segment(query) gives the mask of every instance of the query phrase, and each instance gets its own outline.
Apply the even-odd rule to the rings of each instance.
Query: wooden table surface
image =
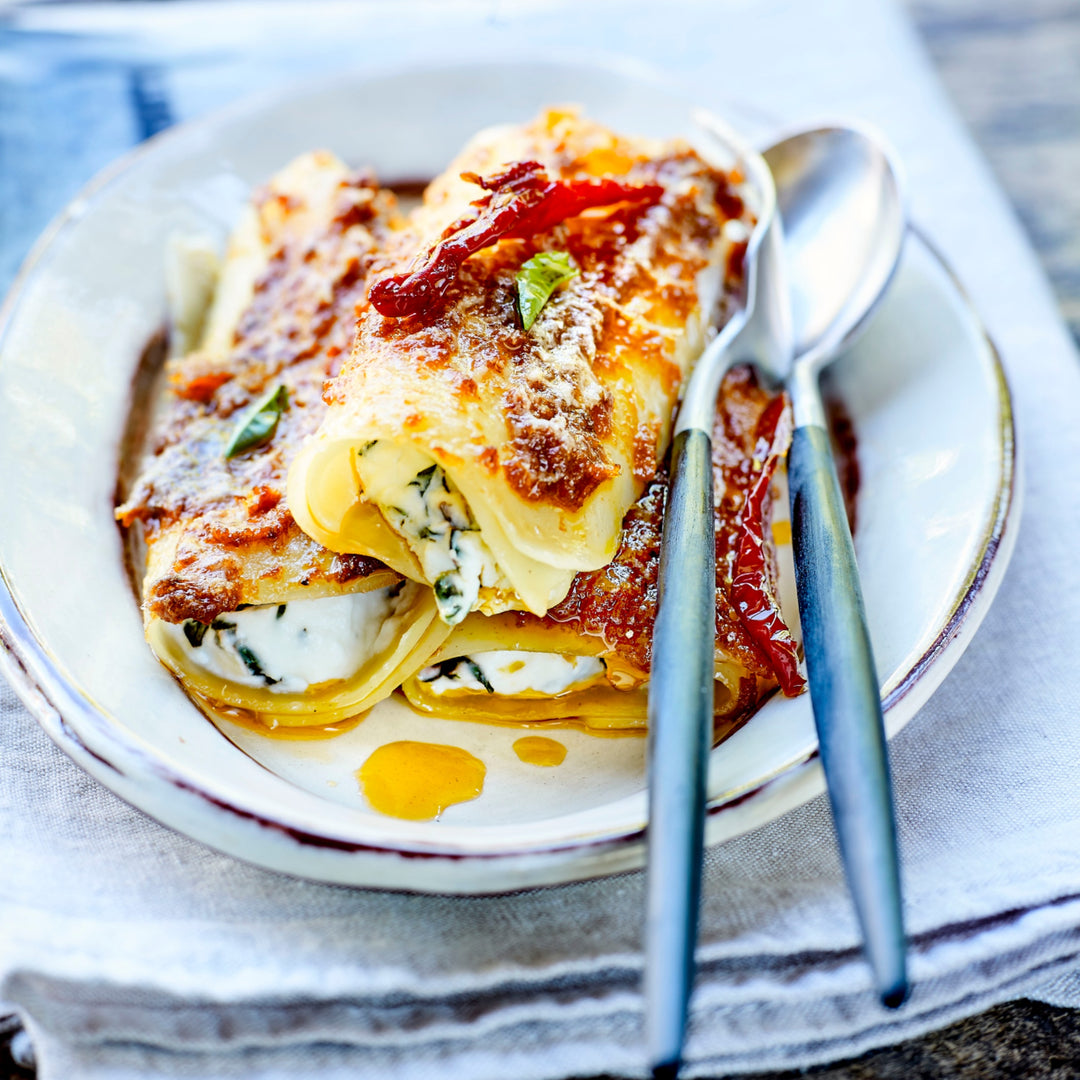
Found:
[[[1010,197],[1046,268],[1073,336],[1080,344],[1080,0],[906,0],[911,13],[951,95]],[[806,1075],[825,1080],[1069,1080],[1080,1077],[1080,1013],[1028,1001],[1009,1003],[930,1035],[863,1055],[858,1059],[804,1071],[761,1074],[762,1080],[792,1080]],[[34,1076],[28,1043],[14,1022],[0,1018],[0,1080],[29,1080]]]
[[[1080,343],[1080,4],[1075,0],[908,0],[909,7],[949,92],[1010,197],[1048,273],[1074,338]]]

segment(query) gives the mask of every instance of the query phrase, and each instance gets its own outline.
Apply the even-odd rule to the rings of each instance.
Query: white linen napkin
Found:
[[[902,1039],[1023,994],[1080,1005],[1080,730],[1075,703],[1080,642],[1080,579],[1075,556],[1080,525],[1080,368],[1041,275],[1010,210],[957,122],[904,18],[887,2],[688,2],[659,11],[655,4],[540,0],[524,5],[408,0],[395,4],[289,4],[200,6],[196,25],[186,3],[33,9],[14,28],[82,30],[89,48],[122,50],[160,65],[178,115],[190,116],[246,88],[376,55],[382,60],[578,51],[595,44],[662,65],[706,104],[733,97],[794,121],[839,112],[874,121],[896,143],[910,174],[913,214],[957,269],[1003,353],[1015,398],[1028,489],[1016,555],[994,607],[953,674],[892,745],[915,991],[904,1010],[888,1014],[874,1001],[823,798],[709,854],[688,1077],[808,1065]],[[642,1075],[640,996],[641,874],[493,898],[428,897],[326,887],[258,870],[174,834],[122,803],[60,755],[4,686],[0,708],[0,997],[24,1017],[37,1049],[41,1080],[133,1080],[151,1075],[274,1080],[311,1076],[549,1080],[594,1074]]]

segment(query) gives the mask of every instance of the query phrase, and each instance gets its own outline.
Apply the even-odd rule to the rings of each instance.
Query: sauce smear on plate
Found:
[[[547,767],[556,766],[562,763],[566,756],[567,750],[566,746],[556,740],[541,736],[527,736],[514,741],[513,748],[519,759],[528,764]]]
[[[389,816],[419,821],[436,819],[448,806],[476,799],[482,792],[486,771],[484,763],[463,749],[454,746],[413,741],[399,741],[384,745],[375,750],[355,774],[370,805],[376,810]]]

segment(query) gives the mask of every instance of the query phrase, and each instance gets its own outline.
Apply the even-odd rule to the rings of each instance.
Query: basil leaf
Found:
[[[209,626],[195,620],[186,620],[182,625],[183,631],[190,645],[194,648],[200,647],[202,643]]]
[[[273,435],[281,415],[288,406],[288,394],[284,385],[279,384],[241,418],[224,452],[227,459],[261,444],[266,441]]]
[[[579,270],[571,264],[568,252],[542,252],[527,260],[515,274],[518,297],[518,309],[523,329],[528,331],[556,288],[579,275]]]

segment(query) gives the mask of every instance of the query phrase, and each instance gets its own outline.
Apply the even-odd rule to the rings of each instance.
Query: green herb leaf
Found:
[[[579,275],[579,270],[571,264],[568,252],[541,252],[524,263],[515,275],[518,297],[518,309],[523,329],[528,331],[556,288]]]
[[[456,581],[456,571],[449,571],[439,576],[432,585],[437,599],[444,602],[460,597],[462,593]]]
[[[459,622],[468,612],[463,592],[460,586],[460,576],[458,570],[451,570],[441,575],[433,582],[433,589],[439,614],[443,621],[452,626]]]
[[[489,694],[495,693],[493,686],[486,677],[478,664],[470,658],[466,658],[467,665],[474,678],[482,685]]]
[[[464,658],[456,657],[441,661],[423,670],[418,677],[422,682],[433,682],[440,678],[446,678],[451,681],[458,679],[457,668]]]
[[[436,464],[433,465],[419,472],[414,479],[410,481],[409,486],[418,488],[421,495],[426,494],[429,488],[436,471],[440,467]]]
[[[237,426],[225,450],[226,459],[262,444],[272,436],[282,414],[289,404],[287,391],[284,385],[279,384],[243,416]]]
[[[263,669],[259,660],[252,650],[246,645],[238,643],[236,647],[237,654],[252,675],[262,678],[267,686],[278,684],[280,680],[270,677]]]
[[[207,625],[195,620],[186,620],[182,625],[183,631],[190,645],[194,648],[200,647],[207,631],[209,628]]]

